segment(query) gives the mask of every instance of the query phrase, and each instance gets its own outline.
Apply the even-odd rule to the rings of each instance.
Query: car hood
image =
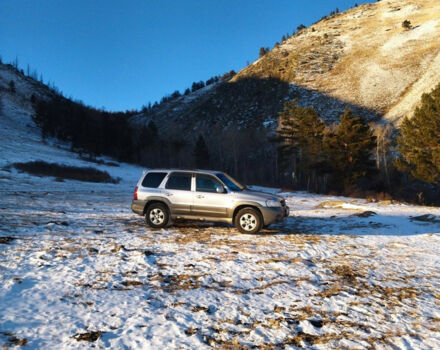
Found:
[[[251,201],[264,202],[268,200],[272,200],[279,201],[283,199],[282,197],[267,193],[258,191],[248,190],[243,190],[245,191],[238,192],[234,192],[234,197],[238,200],[246,200]]]

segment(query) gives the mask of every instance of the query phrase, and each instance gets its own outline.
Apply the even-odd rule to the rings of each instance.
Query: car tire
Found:
[[[235,217],[234,223],[236,227],[241,233],[250,234],[254,234],[260,231],[263,225],[263,219],[260,213],[256,209],[250,208],[244,208],[237,213]]]
[[[161,228],[165,227],[168,223],[169,219],[169,211],[166,205],[165,205],[161,203],[154,203],[147,207],[148,208],[146,212],[145,217],[146,222],[150,227],[155,228]]]

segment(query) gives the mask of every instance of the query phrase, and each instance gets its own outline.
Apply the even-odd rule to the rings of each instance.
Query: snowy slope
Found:
[[[4,168],[15,162],[26,162],[36,160],[42,160],[47,162],[84,167],[93,167],[107,172],[115,178],[120,177],[123,185],[128,183],[131,185],[136,182],[142,171],[141,167],[127,165],[119,167],[104,165],[80,159],[78,155],[69,151],[69,146],[53,139],[43,143],[41,139],[41,132],[32,119],[34,108],[29,98],[33,93],[41,98],[49,97],[50,92],[31,79],[22,76],[6,66],[0,64],[0,101],[1,105],[0,114],[0,168]],[[7,170],[3,169],[3,180],[10,183],[10,188],[32,189],[24,183],[17,181],[17,173],[12,169]],[[15,81],[16,92],[12,93],[6,89],[7,81]],[[101,160],[107,163],[113,160],[102,158]],[[31,188],[34,183],[30,182]],[[39,188],[32,188],[34,191]]]
[[[167,229],[153,230],[146,227],[142,219],[130,212],[131,193],[142,169],[131,165],[107,166],[86,162],[57,145],[43,144],[30,118],[31,110],[6,102],[1,118],[0,147],[0,345],[33,349],[87,349],[91,347],[125,349],[185,349],[217,347],[232,348],[258,346],[294,348],[311,347],[317,349],[340,348],[440,348],[440,236],[440,209],[382,202],[374,203],[346,198],[294,193],[283,193],[292,211],[285,223],[275,225],[258,235],[242,235],[230,226],[193,223],[179,223]],[[35,160],[96,167],[122,179],[119,184],[96,184],[31,176],[5,167],[13,162]]]

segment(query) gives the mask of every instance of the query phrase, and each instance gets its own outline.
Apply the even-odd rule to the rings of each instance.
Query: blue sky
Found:
[[[369,1],[349,0],[252,0],[83,0],[0,0],[0,55],[5,63],[18,57],[19,65],[25,69],[28,64],[43,74],[45,82],[49,80],[67,95],[96,107],[104,107],[109,110],[139,109],[142,105],[158,100],[163,96],[177,90],[182,91],[194,81],[204,80],[232,69],[238,71],[257,58],[260,46],[273,46],[283,34],[290,33],[300,24],[310,25],[336,8],[341,10]]]

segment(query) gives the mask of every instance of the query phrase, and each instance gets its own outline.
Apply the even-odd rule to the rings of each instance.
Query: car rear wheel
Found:
[[[240,232],[243,233],[252,234],[256,233],[260,231],[263,225],[263,220],[260,213],[256,210],[252,208],[245,208],[240,210],[237,214],[235,218],[235,225]]]
[[[160,203],[152,203],[148,208],[145,216],[147,224],[151,227],[156,228],[161,228],[165,227],[168,223],[169,219],[169,214],[168,209],[164,204]]]

